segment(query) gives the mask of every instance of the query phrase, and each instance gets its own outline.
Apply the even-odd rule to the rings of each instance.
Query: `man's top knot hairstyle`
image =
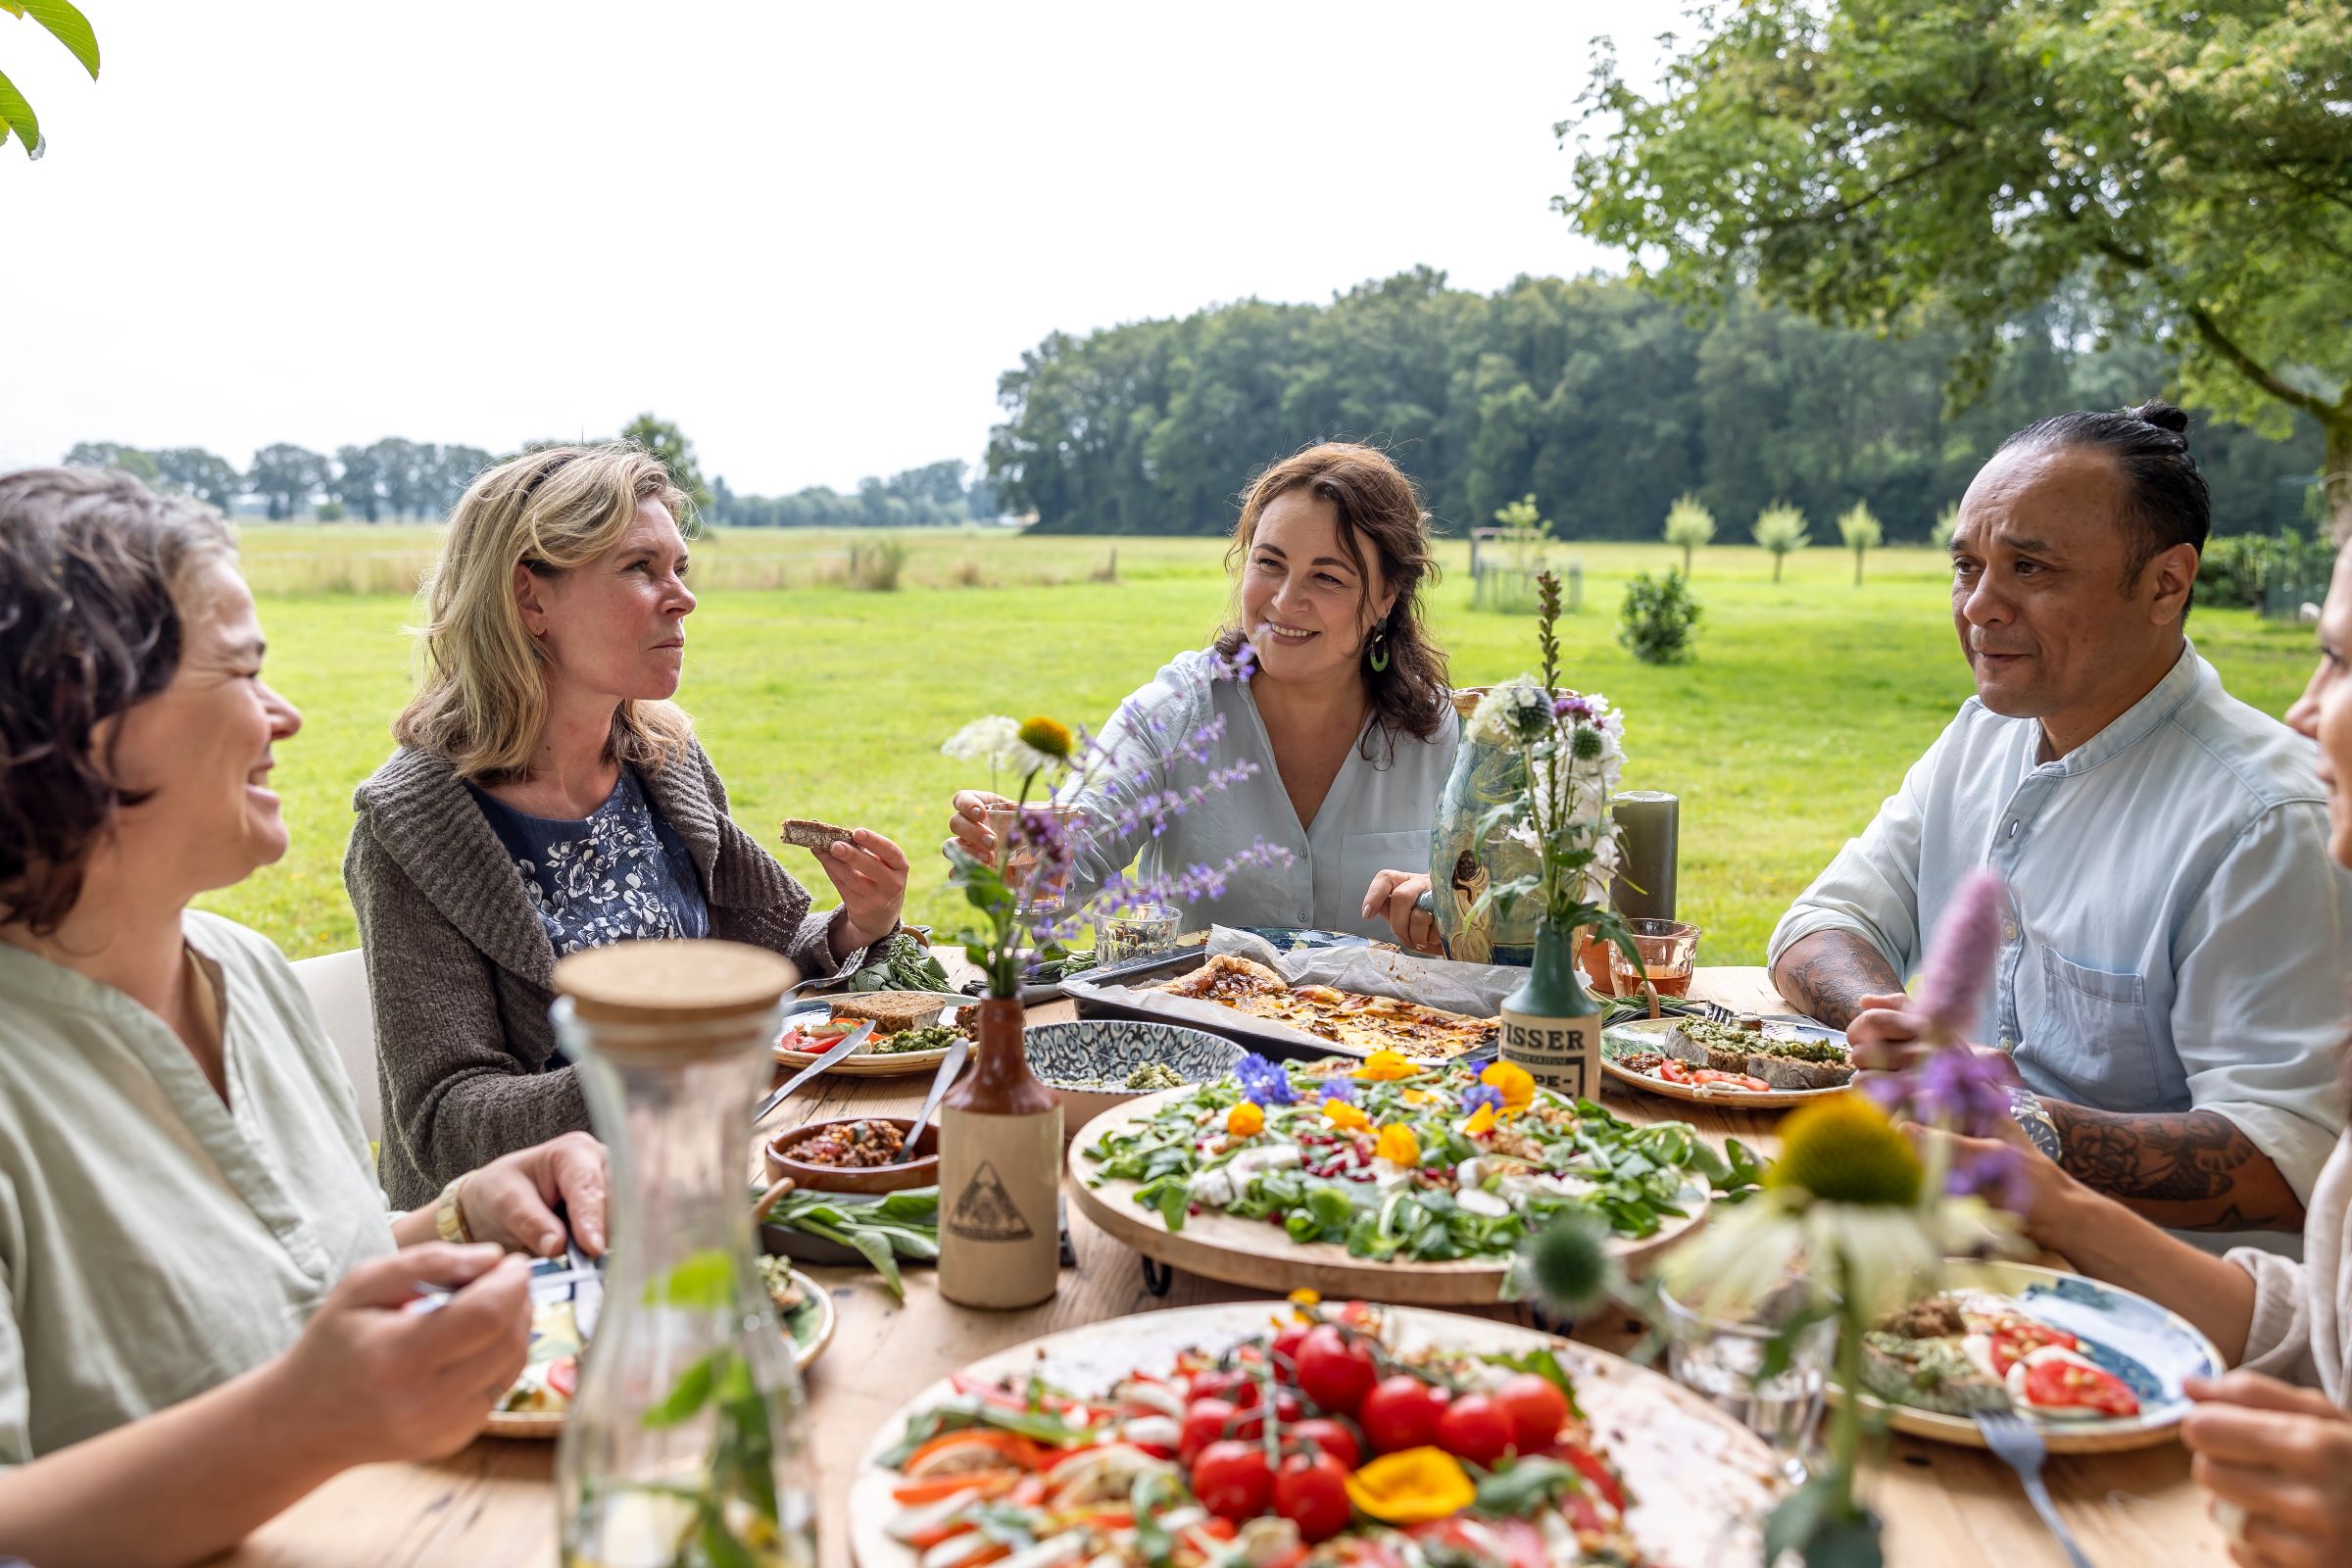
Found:
[[[2000,450],[2018,447],[2085,447],[2105,453],[2115,462],[2125,484],[2122,520],[2129,536],[2125,584],[2134,583],[2153,556],[2183,543],[2202,551],[2211,530],[2209,488],[2189,452],[2187,413],[2161,401],[2151,401],[2127,411],[2067,413],[2042,419],[2009,436]]]

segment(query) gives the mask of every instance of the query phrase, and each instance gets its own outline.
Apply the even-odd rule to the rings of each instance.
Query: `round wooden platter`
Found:
[[[1068,1192],[1090,1220],[1108,1235],[1157,1262],[1210,1279],[1276,1292],[1311,1290],[1331,1298],[1355,1298],[1427,1306],[1492,1305],[1501,1299],[1510,1259],[1379,1260],[1354,1256],[1339,1243],[1295,1243],[1280,1225],[1207,1210],[1187,1217],[1181,1230],[1171,1233],[1158,1213],[1134,1201],[1141,1184],[1123,1179],[1091,1184],[1099,1165],[1083,1152],[1133,1122],[1148,1121],[1172,1098],[1192,1093],[1190,1086],[1141,1098],[1097,1115],[1068,1146]],[[1703,1223],[1710,1196],[1701,1182],[1686,1189],[1683,1198],[1690,1212],[1644,1239],[1611,1237],[1605,1248],[1629,1271]]]
[[[1725,1088],[1717,1085],[1683,1085],[1629,1070],[1618,1063],[1615,1054],[1621,1030],[1635,1036],[1657,1030],[1659,1025],[1671,1026],[1677,1019],[1668,1018],[1652,1020],[1637,1019],[1604,1030],[1599,1063],[1606,1078],[1645,1093],[1681,1102],[1745,1109],[1784,1109],[1845,1094],[1850,1084],[1821,1089],[1750,1091]]]
[[[2132,1378],[2143,1406],[2136,1416],[2091,1420],[2032,1419],[2048,1453],[2062,1455],[2101,1454],[2134,1450],[2173,1443],[2190,1403],[2180,1386],[2185,1375],[2219,1376],[2226,1367],[2218,1349],[2202,1331],[2163,1306],[2119,1288],[2061,1270],[2006,1260],[1947,1260],[1944,1289],[1979,1289],[2026,1298],[2032,1313],[2075,1335],[2092,1348],[2128,1358],[2144,1377]],[[1901,1433],[1961,1446],[1985,1448],[1984,1436],[1972,1418],[1886,1402],[1865,1394],[1864,1407]],[[1833,1402],[1840,1396],[1833,1382],[1827,1391]]]
[[[838,1310],[830,1295],[814,1279],[796,1269],[790,1273],[807,1298],[818,1304],[817,1324],[807,1340],[794,1340],[795,1370],[804,1375],[829,1345],[838,1325]],[[553,1440],[561,1436],[568,1411],[492,1412],[488,1418],[483,1431],[486,1436],[511,1439]]]
[[[1760,1521],[1784,1492],[1775,1457],[1762,1441],[1696,1395],[1616,1356],[1511,1323],[1405,1308],[1388,1309],[1390,1336],[1399,1349],[1436,1346],[1472,1353],[1522,1352],[1542,1347],[1552,1350],[1572,1379],[1603,1447],[1624,1473],[1634,1503],[1627,1521],[1646,1562],[1660,1568],[1706,1568],[1760,1559]],[[1087,1325],[1004,1350],[970,1364],[964,1374],[990,1380],[1037,1376],[1078,1395],[1102,1392],[1133,1371],[1167,1374],[1183,1350],[1197,1348],[1216,1352],[1268,1330],[1269,1303],[1259,1301],[1170,1309]],[[942,1379],[885,1420],[859,1461],[850,1494],[851,1544],[858,1568],[916,1568],[918,1554],[886,1533],[899,1508],[890,1492],[900,1478],[879,1461],[904,1435],[908,1419],[952,1396],[952,1384]]]

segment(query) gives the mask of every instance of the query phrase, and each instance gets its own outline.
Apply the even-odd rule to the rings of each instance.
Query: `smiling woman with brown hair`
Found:
[[[421,684],[393,728],[402,748],[361,787],[345,870],[370,977],[386,1120],[381,1164],[389,1192],[419,1202],[490,1155],[588,1124],[587,1105],[548,1019],[558,956],[626,939],[714,936],[770,948],[814,976],[854,966],[897,926],[907,875],[905,856],[885,837],[864,829],[817,857],[843,902],[823,913],[768,852],[730,820],[720,777],[674,704],[695,599],[680,522],[688,505],[658,459],[634,446],[558,447],[512,460],[475,477],[459,503],[428,589]]]
[[[1443,657],[1426,631],[1420,590],[1436,576],[1427,516],[1412,483],[1386,455],[1366,446],[1329,442],[1270,466],[1250,487],[1232,537],[1233,615],[1208,648],[1184,654],[1121,705],[1101,735],[1116,761],[1108,783],[1074,800],[1092,825],[1075,875],[1082,886],[1102,882],[1137,858],[1151,882],[1196,866],[1218,866],[1259,838],[1292,854],[1292,862],[1243,865],[1185,910],[1186,923],[1315,927],[1386,935],[1391,889],[1425,882],[1431,827],[1458,736]],[[987,813],[1003,797],[971,789],[954,797],[956,842],[982,858],[995,853]],[[1206,791],[1155,833],[1139,807],[1146,795]],[[1207,760],[1185,752],[1186,738],[1217,719],[1225,723],[1218,756]],[[1220,790],[1205,785],[1208,773],[1239,761],[1255,764],[1255,775]],[[1248,682],[1223,677],[1244,662],[1255,665]],[[1415,886],[1396,902],[1408,917]]]
[[[335,1472],[366,1460],[435,1457],[468,1442],[523,1363],[529,1320],[524,1265],[501,1250],[561,1251],[560,1197],[584,1247],[602,1250],[603,1150],[581,1134],[510,1154],[474,1172],[449,1211],[387,1212],[348,1080],[293,971],[267,938],[187,905],[282,858],[289,836],[270,777],[301,715],[263,680],[264,632],[220,519],[119,474],[50,468],[0,476],[0,1548],[51,1568],[178,1563],[210,1555]],[[421,1315],[401,1308],[432,1287],[458,1288],[446,1309]],[[491,1246],[447,1246],[443,1225]]]

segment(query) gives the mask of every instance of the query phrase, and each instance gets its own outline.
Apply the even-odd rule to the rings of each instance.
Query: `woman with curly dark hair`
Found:
[[[1434,945],[1435,929],[1411,903],[1425,887],[1431,826],[1458,740],[1444,657],[1427,633],[1420,589],[1436,576],[1427,516],[1413,484],[1385,454],[1367,446],[1327,442],[1271,466],[1248,490],[1227,559],[1235,574],[1234,614],[1208,648],[1184,654],[1119,707],[1101,736],[1116,760],[1112,783],[1074,800],[1092,826],[1076,871],[1081,883],[1099,883],[1140,856],[1144,877],[1155,881],[1195,865],[1217,866],[1258,838],[1290,852],[1293,861],[1246,865],[1185,911],[1185,924],[1297,926],[1390,935],[1393,901],[1396,931],[1417,945]],[[1257,764],[1255,775],[1197,800],[1158,834],[1135,822],[1138,796],[1194,789],[1208,771],[1240,760]],[[969,789],[954,797],[954,842],[983,859],[996,852],[987,814],[1004,797]],[[1216,759],[1185,755],[1185,739],[1218,717],[1226,721]],[[1239,666],[1255,668],[1247,681],[1230,678]]]
[[[213,1554],[335,1472],[364,1461],[443,1455],[470,1441],[524,1362],[529,1321],[525,1265],[506,1251],[561,1252],[564,1228],[549,1205],[562,1196],[583,1247],[602,1249],[603,1150],[580,1133],[474,1171],[459,1206],[388,1212],[348,1079],[289,965],[269,940],[188,904],[282,857],[288,833],[269,777],[300,715],[262,680],[263,631],[219,518],[113,473],[46,468],[0,476],[0,1550],[48,1567],[184,1563]],[[421,1315],[401,1308],[434,1287],[456,1291],[446,1309]]]

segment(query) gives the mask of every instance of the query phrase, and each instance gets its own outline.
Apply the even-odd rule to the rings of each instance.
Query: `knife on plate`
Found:
[[[859,1048],[872,1036],[875,1020],[863,1021],[814,1060],[804,1067],[769,1095],[755,1111],[755,1127],[797,1089]]]

